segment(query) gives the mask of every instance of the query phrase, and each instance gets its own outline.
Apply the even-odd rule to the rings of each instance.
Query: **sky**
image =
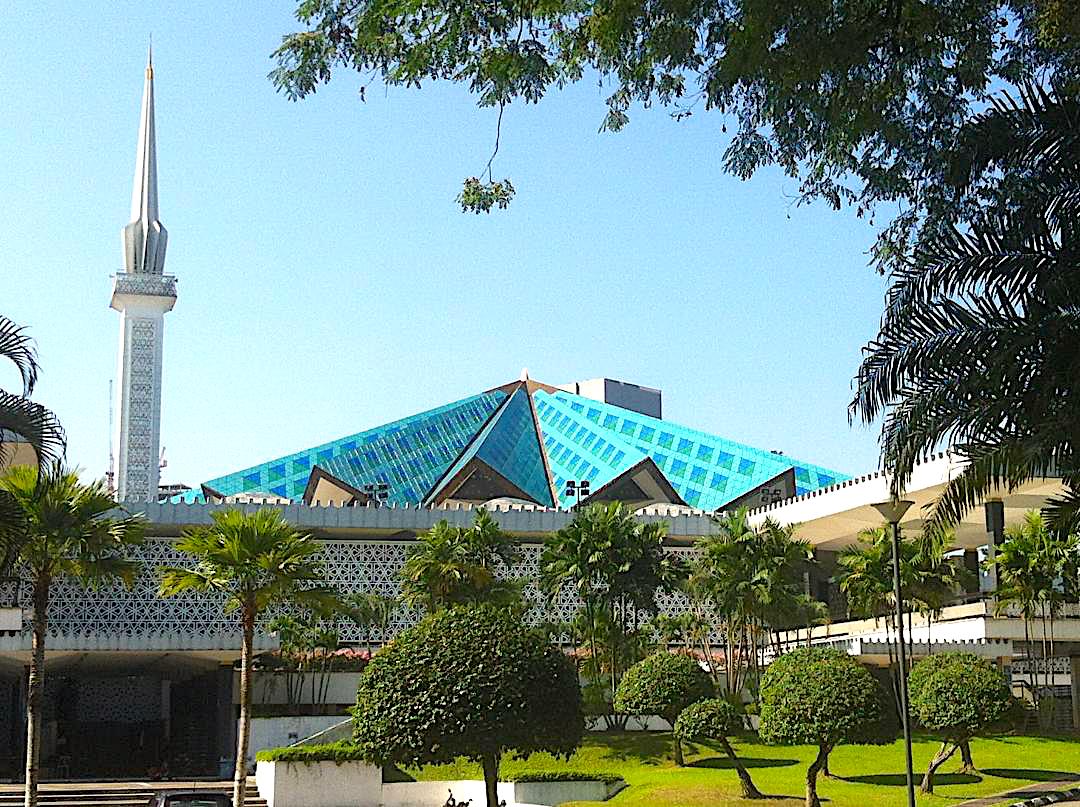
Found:
[[[291,1],[21,5],[7,9],[0,72],[4,125],[0,127],[0,313],[28,327],[38,346],[43,373],[34,397],[57,412],[69,436],[68,460],[93,476],[105,473],[109,450],[109,383],[116,373],[119,314],[109,308],[112,274],[121,270],[120,231],[128,219],[147,40],[153,35],[161,220],[170,233],[165,270],[179,277],[178,303],[165,320],[162,438],[167,464],[161,480],[189,485],[479,392],[528,373],[552,385],[603,375],[663,389],[664,418],[846,473],[864,473],[877,467],[877,430],[848,423],[847,408],[862,346],[877,332],[885,283],[867,264],[876,229],[849,210],[794,205],[796,182],[770,170],[743,182],[723,172],[724,118],[706,112],[677,123],[661,108],[631,110],[631,124],[621,133],[598,133],[606,91],[593,80],[552,95],[536,106],[510,106],[505,116],[495,178],[509,177],[519,192],[508,210],[480,216],[462,213],[454,200],[464,177],[480,173],[492,148],[496,113],[476,106],[463,87],[441,83],[418,90],[370,88],[362,102],[359,76],[343,72],[311,98],[290,103],[266,78],[279,37],[296,28]],[[2,367],[0,386],[14,387],[14,372]]]

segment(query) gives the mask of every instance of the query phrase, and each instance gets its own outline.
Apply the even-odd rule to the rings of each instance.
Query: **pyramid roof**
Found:
[[[753,499],[759,489],[790,496],[805,493],[850,478],[833,470],[525,379],[423,412],[204,482],[203,489],[221,497],[257,491],[295,500],[311,500],[315,491],[340,490],[339,501],[366,501],[361,493],[374,485],[385,486],[385,502],[401,505],[437,505],[449,501],[481,502],[498,498],[517,499],[547,507],[566,507],[577,503],[566,491],[566,481],[588,481],[594,500],[622,499],[640,506],[663,501],[709,511]]]

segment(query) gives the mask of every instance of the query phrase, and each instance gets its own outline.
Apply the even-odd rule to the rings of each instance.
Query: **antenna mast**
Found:
[[[111,496],[115,493],[114,480],[115,482],[115,469],[113,439],[113,380],[110,378],[109,386],[108,427],[109,438],[108,461],[106,476],[106,482],[108,491]]]

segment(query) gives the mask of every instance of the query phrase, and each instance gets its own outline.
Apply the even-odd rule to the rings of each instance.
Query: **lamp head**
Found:
[[[873,504],[874,509],[878,511],[887,522],[891,524],[898,523],[901,521],[908,510],[914,503],[912,500],[893,499]]]

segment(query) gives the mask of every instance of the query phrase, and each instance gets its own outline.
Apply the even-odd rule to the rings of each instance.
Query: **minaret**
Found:
[[[117,375],[115,436],[116,456],[115,483],[119,501],[157,501],[158,486],[164,314],[172,309],[176,300],[176,278],[162,273],[168,234],[159,220],[157,184],[152,55],[148,53],[138,139],[130,222],[122,231],[124,271],[115,275],[110,306],[121,313],[119,358]]]

